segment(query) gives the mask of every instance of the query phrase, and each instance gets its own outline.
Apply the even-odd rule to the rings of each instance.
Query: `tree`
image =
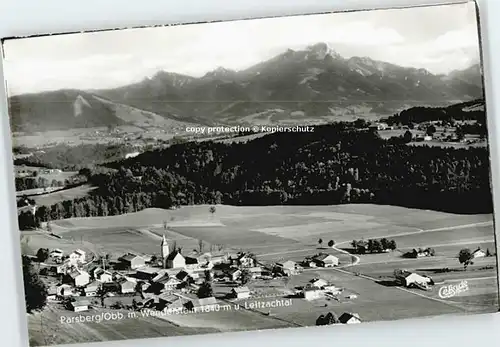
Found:
[[[330,248],[334,246],[335,244],[336,243],[332,240],[331,239],[328,243],[328,245]]]
[[[382,238],[380,241],[382,249],[384,250],[389,249],[389,240],[385,238]]]
[[[437,130],[435,126],[433,125],[431,125],[427,127],[426,131],[426,135],[431,136],[435,135],[434,134]]]
[[[374,248],[374,241],[371,239],[369,239],[367,244],[367,248],[368,252],[373,252]]]
[[[468,266],[473,264],[472,259],[473,259],[473,255],[470,249],[466,248],[460,251],[458,257],[460,264],[463,264],[464,268],[464,270],[466,270]]]
[[[199,253],[202,253],[203,252],[204,244],[202,239],[199,239],[198,242],[198,247]]]
[[[372,247],[372,252],[374,252],[379,253],[383,251],[383,249],[380,241],[378,240],[373,240]]]
[[[208,282],[204,282],[199,288],[197,294],[198,297],[201,298],[205,298],[212,297],[213,295],[213,289],[210,283]]]
[[[248,283],[252,278],[252,276],[249,270],[246,269],[242,271],[240,278],[241,283],[244,285]]]
[[[397,249],[397,245],[395,240],[393,239],[389,241],[389,245],[388,245],[390,250],[393,251]]]
[[[486,257],[491,257],[492,255],[489,249],[489,247],[486,251]]]
[[[355,250],[357,250],[358,244],[359,243],[355,240],[354,239],[351,243],[352,248]]]
[[[318,240],[319,247],[322,247],[323,241],[321,238]]]
[[[35,311],[40,310],[46,305],[47,301],[47,289],[44,283],[40,279],[33,266],[29,258],[23,255],[22,261],[24,285],[26,308],[27,313],[31,313]]]
[[[210,270],[205,270],[204,272],[205,282],[210,282],[208,283],[212,282],[213,278],[212,273]]]
[[[411,142],[413,139],[413,135],[411,131],[409,130],[408,130],[404,133],[403,138],[404,142],[407,143]]]
[[[37,260],[40,262],[44,262],[48,259],[49,255],[49,249],[45,248],[39,248],[36,255],[37,256]]]
[[[213,216],[216,212],[216,208],[215,206],[211,206],[209,209],[210,214]]]
[[[326,325],[326,322],[325,315],[321,315],[317,318],[316,322],[316,326],[321,326]]]

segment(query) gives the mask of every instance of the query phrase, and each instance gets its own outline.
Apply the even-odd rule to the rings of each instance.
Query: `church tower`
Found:
[[[164,266],[165,266],[167,257],[169,256],[170,252],[168,243],[165,237],[165,235],[163,235],[161,245],[161,255]]]

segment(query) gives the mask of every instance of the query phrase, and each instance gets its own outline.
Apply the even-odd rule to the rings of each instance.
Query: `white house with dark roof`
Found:
[[[183,255],[179,252],[177,251],[173,251],[175,252],[170,253],[166,260],[166,267],[169,268],[173,269],[178,268],[185,268],[186,266],[186,260]]]
[[[90,307],[90,301],[83,299],[77,299],[69,304],[71,309],[75,312],[79,312],[88,311]]]
[[[117,260],[126,266],[131,269],[137,269],[146,265],[145,262],[144,258],[138,255],[132,253],[128,253],[123,256],[119,258]]]
[[[313,258],[313,260],[317,265],[319,267],[331,267],[338,266],[339,264],[339,259],[336,257],[330,254],[319,254]]]
[[[87,272],[80,270],[76,269],[72,271],[67,275],[68,280],[76,287],[83,287],[90,283],[90,276]]]
[[[361,323],[361,319],[360,316],[356,313],[346,313],[348,312],[344,313],[339,317],[339,322],[343,324],[357,324]]]
[[[205,310],[209,310],[213,309],[217,305],[217,301],[215,297],[207,297],[209,298],[198,299],[194,299],[187,302],[185,306],[189,310],[200,311]]]
[[[93,283],[89,283],[83,290],[85,296],[90,297],[96,296],[98,291],[100,287],[100,284],[97,282],[91,282]]]
[[[320,289],[315,287],[308,287],[304,289],[303,288],[302,294],[305,300],[311,301],[312,300],[316,300],[324,297],[324,293],[323,290]]]
[[[120,289],[120,291],[122,294],[133,293],[135,292],[136,286],[137,284],[129,279],[125,277],[123,277],[119,279],[115,282],[119,285]]]
[[[64,255],[64,253],[62,250],[58,249],[53,249],[49,254],[49,258],[54,261],[61,261]]]
[[[477,248],[476,250],[472,252],[472,257],[475,258],[481,258],[486,256],[486,252],[484,252],[481,248]]]
[[[416,273],[407,271],[402,271],[397,277],[396,279],[398,282],[406,287],[409,287],[416,284],[417,285],[426,285],[433,284],[433,282],[431,278],[427,276],[420,275]]]
[[[94,274],[96,281],[103,283],[108,283],[113,281],[113,277],[111,272],[101,269],[99,269],[95,271]]]
[[[70,262],[74,264],[85,263],[86,258],[86,254],[83,250],[79,249],[78,249],[69,254],[69,258]]]
[[[278,263],[276,265],[278,271],[287,276],[289,276],[296,275],[300,273],[302,269],[302,267],[295,262],[290,260],[284,262]]]
[[[232,289],[230,295],[230,297],[237,299],[246,299],[250,297],[251,293],[248,287],[244,286],[240,287],[237,287]]]
[[[322,289],[328,286],[328,282],[322,279],[316,278],[314,279],[313,279],[308,282],[310,286],[315,288]]]

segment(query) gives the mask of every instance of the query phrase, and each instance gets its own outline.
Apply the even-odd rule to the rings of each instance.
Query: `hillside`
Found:
[[[186,123],[205,124],[236,124],[240,125],[317,122],[336,120],[347,120],[365,116],[387,116],[413,106],[441,106],[483,97],[481,70],[477,65],[463,71],[455,71],[447,76],[431,74],[428,70],[403,67],[365,57],[344,58],[324,43],[319,43],[300,51],[288,50],[271,59],[240,71],[233,71],[220,67],[199,78],[163,71],[138,83],[109,90],[98,90],[88,91],[66,90],[10,97],[11,120],[14,131],[38,131],[127,124],[143,127],[185,128]]]

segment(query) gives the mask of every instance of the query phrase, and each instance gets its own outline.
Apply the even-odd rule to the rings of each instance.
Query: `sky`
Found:
[[[271,18],[265,19],[133,29],[36,37],[8,40],[4,42],[4,71],[10,95],[68,88],[77,89],[89,89],[112,88],[140,81],[160,71],[174,72],[198,77],[218,67],[239,70],[273,57],[289,49],[299,50],[317,42],[325,42],[334,50],[344,57],[361,56],[409,67],[424,68],[435,74],[445,74],[457,69],[464,69],[479,62],[479,44],[475,8],[472,2],[462,4],[402,9],[367,11]]]

